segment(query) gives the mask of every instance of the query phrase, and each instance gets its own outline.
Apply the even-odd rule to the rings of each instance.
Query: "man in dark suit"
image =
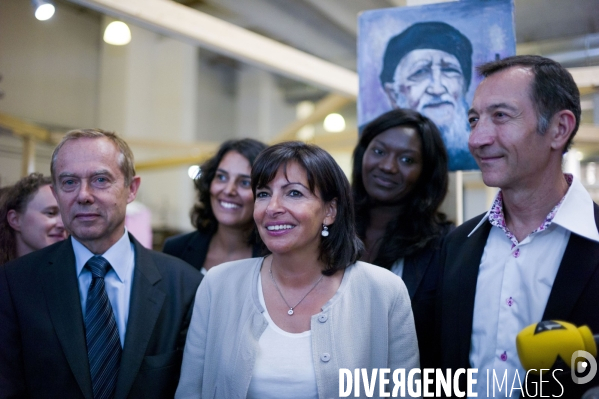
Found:
[[[476,91],[469,117],[471,128],[469,147],[481,170],[485,185],[500,188],[490,211],[465,223],[446,238],[441,254],[442,274],[440,301],[440,349],[442,369],[477,368],[477,397],[517,397],[522,393],[532,396],[539,395],[539,376],[527,375],[518,358],[515,340],[520,329],[543,320],[555,319],[588,325],[594,333],[599,333],[599,210],[578,179],[562,172],[562,156],[568,149],[579,126],[581,110],[578,88],[569,72],[552,60],[536,56],[517,56],[483,65],[477,69],[485,78]],[[568,371],[557,376],[561,386],[545,371],[542,396],[576,398],[597,382],[597,378],[585,385],[575,385]],[[569,367],[571,359],[562,359]]]
[[[143,248],[124,226],[126,205],[135,199],[141,179],[135,175],[132,154],[127,144],[113,133],[89,129],[69,132],[53,152],[51,168],[54,194],[58,202],[65,226],[72,235],[69,239],[15,260],[0,269],[0,397],[65,398],[164,398],[173,396],[178,382],[184,345],[196,290],[202,277],[198,271],[181,260]]]

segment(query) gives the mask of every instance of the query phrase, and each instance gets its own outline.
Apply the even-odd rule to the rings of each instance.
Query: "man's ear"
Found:
[[[563,152],[567,143],[571,136],[576,124],[576,119],[574,114],[569,110],[561,110],[554,115],[547,133],[551,134],[551,148]]]
[[[127,203],[130,203],[134,201],[141,182],[141,178],[138,176],[134,176],[129,186],[130,191],[127,199]]]
[[[336,218],[337,212],[337,200],[338,199],[334,198],[325,205],[326,207],[326,215],[323,224],[328,225],[326,226],[333,224]]]
[[[7,212],[7,221],[11,227],[12,228],[16,231],[20,232],[21,231],[20,226],[20,220],[19,216],[20,216],[16,210],[12,209]]]
[[[398,94],[395,90],[393,82],[388,82],[384,83],[383,88],[386,94],[393,109],[396,109],[400,107],[397,104],[397,98]]]

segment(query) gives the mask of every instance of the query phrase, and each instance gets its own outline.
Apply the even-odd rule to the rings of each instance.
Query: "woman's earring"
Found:
[[[328,228],[324,223],[323,225],[323,229],[321,233],[322,236],[325,237],[329,236],[329,233]]]

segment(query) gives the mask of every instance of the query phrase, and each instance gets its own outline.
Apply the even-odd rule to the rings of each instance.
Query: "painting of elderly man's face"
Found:
[[[431,4],[364,11],[358,18],[358,73],[359,77],[358,124],[360,131],[370,122],[393,108],[411,109],[420,113],[436,124],[440,132],[448,153],[448,167],[450,171],[479,169],[468,149],[469,125],[467,116],[470,102],[481,77],[476,73],[476,65],[515,54],[515,38],[513,26],[513,0],[486,0],[482,1],[454,1]]]
[[[465,97],[466,87],[466,80],[459,60],[453,55],[439,49],[417,49],[409,52],[399,62],[395,70],[392,81],[384,84],[384,89],[393,108],[408,108],[419,112],[430,119],[436,124],[440,131],[450,156],[450,167],[457,165],[466,165],[469,169],[475,166],[467,150],[468,132],[468,122],[467,118],[468,104]]]
[[[454,122],[457,110],[462,108],[460,104],[464,101],[464,76],[459,62],[455,56],[444,51],[433,49],[418,49],[410,52],[403,57],[396,69],[393,82],[389,82],[384,85],[393,107],[409,108],[417,111],[430,118],[440,127],[448,127]]]

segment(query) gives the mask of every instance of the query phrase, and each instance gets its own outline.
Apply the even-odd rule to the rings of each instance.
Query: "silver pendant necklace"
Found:
[[[289,309],[287,312],[290,317],[294,314],[294,310],[316,287],[321,281],[325,275],[321,275],[317,282],[313,285],[311,289],[299,300],[295,306],[290,306],[289,304],[284,297],[275,279],[274,278],[272,271],[272,264],[273,262],[271,261],[269,273],[272,280],[276,288],[286,305]]]

